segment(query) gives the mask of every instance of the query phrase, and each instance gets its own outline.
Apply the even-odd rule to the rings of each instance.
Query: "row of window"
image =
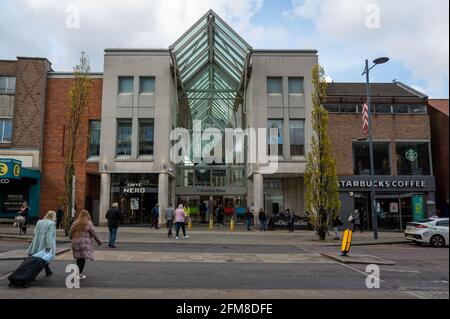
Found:
[[[12,139],[12,119],[10,118],[0,118],[0,143],[11,143]]]
[[[301,156],[305,155],[305,120],[289,119],[290,143],[290,150],[291,156]],[[283,131],[284,121],[281,119],[268,119],[268,154],[271,155],[275,153],[274,147],[276,147],[279,156],[283,156],[283,151],[284,137]],[[271,129],[278,129],[278,133],[276,133],[276,130],[269,130]]]
[[[16,78],[11,76],[0,76],[0,94],[15,94]]]
[[[130,76],[120,76],[118,79],[118,93],[121,94],[129,94],[134,92],[134,77]],[[142,94],[149,94],[154,93],[155,89],[155,78],[153,77],[139,77],[139,93]]]
[[[384,104],[375,104],[370,107],[373,114],[427,114],[427,107],[424,105],[404,105],[400,104],[396,105]],[[331,113],[362,113],[363,106],[355,104],[324,104],[324,108]]]
[[[429,142],[395,142],[397,157],[397,175],[420,175],[424,176],[431,175],[431,164]],[[391,163],[390,142],[374,142],[373,146],[374,162],[374,169],[375,175],[392,175]],[[371,171],[369,142],[353,142],[353,153],[354,175],[370,175]]]
[[[281,77],[268,77],[267,80],[267,90],[268,94],[282,94],[283,92],[283,78]],[[288,93],[291,94],[304,94],[304,82],[302,77],[289,77],[288,80]]]

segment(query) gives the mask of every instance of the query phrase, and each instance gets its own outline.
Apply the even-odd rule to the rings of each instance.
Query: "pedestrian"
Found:
[[[188,216],[185,211],[183,207],[184,206],[180,204],[176,210],[175,213],[176,229],[176,240],[179,240],[179,234],[180,228],[182,229],[184,238],[187,239],[190,237],[186,235],[186,221],[187,223],[189,217]]]
[[[155,204],[157,205],[152,209],[151,216],[152,222],[151,224],[151,228],[159,229],[159,204]]]
[[[206,224],[206,220],[207,208],[206,202],[202,202],[204,203],[201,203],[200,208],[200,212],[201,222],[199,223],[203,224]]]
[[[56,213],[56,229],[61,229],[62,227],[62,223],[64,215],[64,213],[62,205],[60,205],[57,210]]]
[[[260,231],[266,231],[267,223],[267,216],[264,210],[265,209],[261,209],[259,215],[260,227]]]
[[[339,215],[338,215],[333,219],[332,224],[333,230],[335,234],[334,240],[340,240],[339,233],[338,231],[339,227],[343,226],[343,224],[342,220],[341,220]]]
[[[117,203],[113,203],[112,207],[107,211],[106,218],[108,222],[109,234],[109,243],[108,247],[112,248],[116,248],[115,243],[117,238],[117,234],[120,223],[123,219],[124,217],[120,209],[119,208],[119,204]]]
[[[295,231],[295,213],[289,209],[287,209],[288,227],[290,233]]]
[[[168,232],[168,236],[169,240],[173,236],[172,231],[174,220],[174,216],[175,212],[173,207],[171,206],[173,205],[169,205],[169,206],[166,210],[166,217]]]
[[[352,215],[351,215],[349,220],[353,223],[353,231],[354,233],[357,227],[360,228],[360,232],[362,233],[363,231],[361,221],[360,214],[359,210],[355,209]]]
[[[18,216],[22,216],[23,218],[23,223],[22,223],[19,225],[20,229],[20,234],[26,235],[28,226],[28,221],[29,213],[30,209],[28,204],[25,200],[22,204],[18,214]]]
[[[77,218],[72,225],[70,231],[70,238],[72,241],[72,246],[73,256],[79,269],[76,279],[81,281],[87,277],[83,273],[85,266],[86,260],[94,261],[94,256],[93,241],[95,240],[97,242],[98,246],[102,245],[102,242],[97,235],[94,225],[92,223],[90,215],[88,211],[82,210],[77,217]]]
[[[250,209],[248,207],[246,211],[245,217],[247,229],[249,231],[253,230],[251,228],[251,227],[254,217],[254,215]]]
[[[38,221],[34,230],[34,236],[32,241],[26,253],[30,256],[37,254],[45,250],[46,253],[50,254],[50,259],[45,259],[45,271],[46,277],[50,277],[53,273],[50,268],[50,261],[54,259],[56,254],[56,212],[52,211],[49,211],[42,220]]]

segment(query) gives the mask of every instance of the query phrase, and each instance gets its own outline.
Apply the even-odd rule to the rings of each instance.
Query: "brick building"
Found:
[[[407,222],[421,215],[435,215],[435,184],[431,154],[431,140],[430,117],[427,111],[427,96],[399,82],[393,83],[371,83],[372,99],[372,119],[374,146],[375,183],[378,218],[378,224],[381,230],[400,230],[405,228]],[[357,208],[364,215],[364,227],[369,230],[372,225],[372,217],[370,201],[370,163],[368,141],[362,139],[362,106],[366,101],[366,87],[364,83],[329,83],[328,96],[324,105],[329,112],[329,132],[333,149],[337,158],[338,173],[340,182],[340,198],[342,202],[342,219],[346,222],[349,215]]]
[[[16,215],[23,201],[27,201],[30,206],[30,217],[35,220],[39,215],[39,200],[42,159],[43,130],[45,109],[45,96],[47,80],[47,74],[51,69],[51,64],[47,59],[18,57],[17,60],[0,60],[0,179],[0,218],[10,218]],[[14,166],[14,174],[11,174]]]
[[[41,215],[50,210],[56,210],[58,206],[62,204],[64,193],[64,155],[67,143],[67,137],[66,120],[69,107],[69,92],[74,82],[74,74],[53,72],[48,75],[46,101],[43,155],[41,205]],[[79,142],[75,163],[76,197],[77,210],[87,208],[92,214],[94,220],[98,219],[99,195],[100,197],[99,159],[102,86],[102,74],[91,74],[92,82],[91,98],[86,111],[82,119]]]
[[[433,162],[436,180],[436,188],[437,186],[436,199],[437,207],[440,211],[442,216],[446,214],[448,218],[448,211],[449,185],[449,105],[449,99],[430,99],[428,109],[431,121],[431,142],[432,146]]]

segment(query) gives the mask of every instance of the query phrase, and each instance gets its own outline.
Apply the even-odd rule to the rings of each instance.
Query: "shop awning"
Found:
[[[170,48],[171,55],[176,74],[178,84],[181,89],[180,99],[186,100],[189,106],[193,120],[201,120],[204,126],[228,127],[229,120],[243,99],[243,88],[246,84],[244,79],[250,62],[252,48],[211,9],[179,39]]]

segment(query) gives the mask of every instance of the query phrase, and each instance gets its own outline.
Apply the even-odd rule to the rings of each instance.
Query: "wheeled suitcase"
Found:
[[[29,257],[23,261],[16,271],[15,271],[8,277],[9,283],[10,281],[9,287],[20,287],[27,288],[35,279],[45,267],[45,262],[42,258],[36,257]]]

